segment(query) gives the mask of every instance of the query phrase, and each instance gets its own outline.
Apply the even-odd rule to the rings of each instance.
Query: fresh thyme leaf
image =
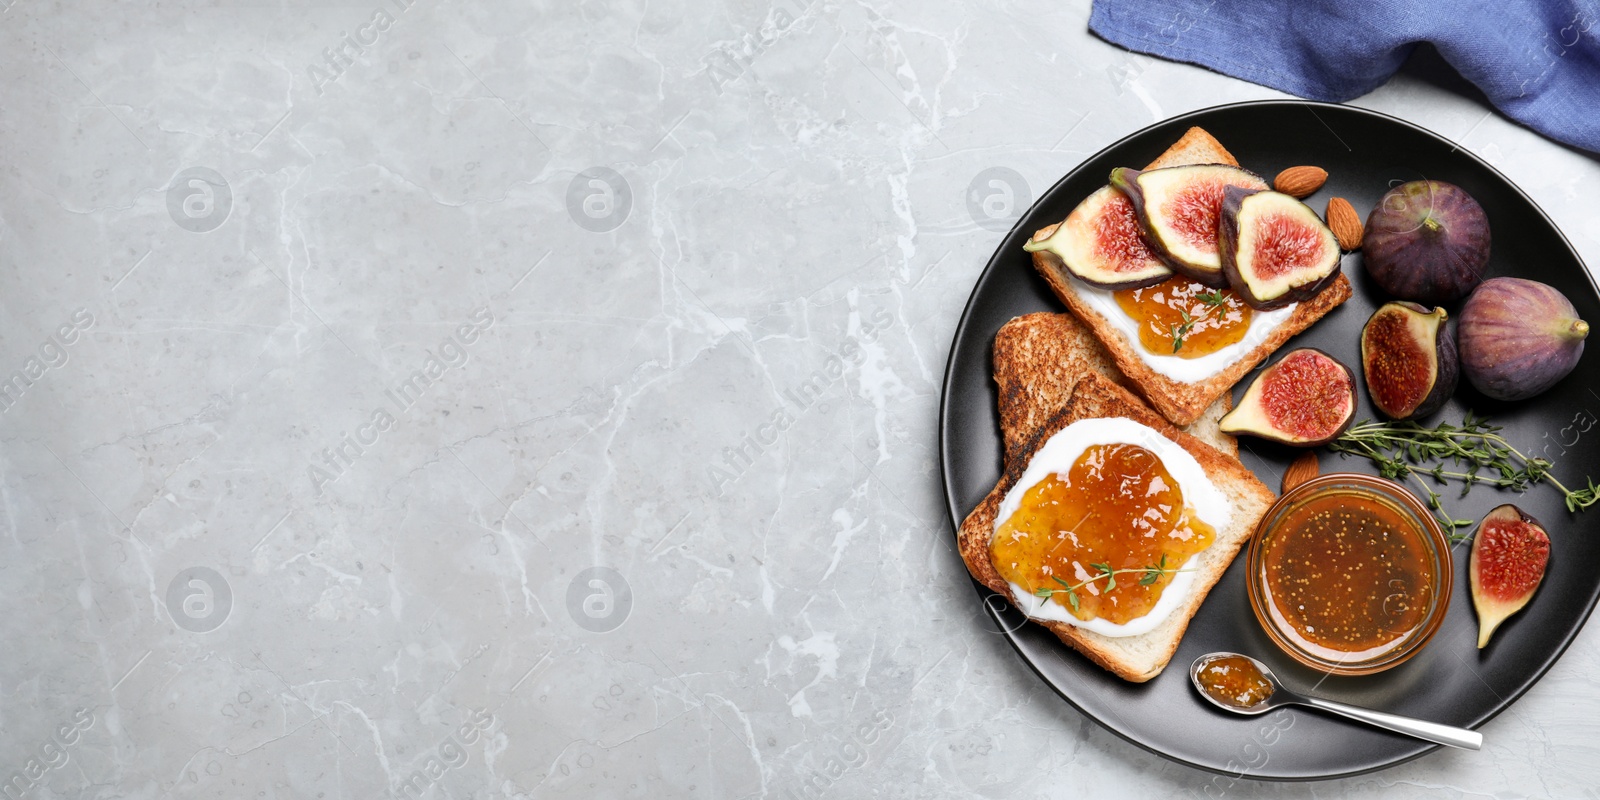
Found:
[[[1202,292],[1195,296],[1207,306],[1198,314],[1193,315],[1186,309],[1180,308],[1179,312],[1183,321],[1181,325],[1177,324],[1170,324],[1170,331],[1173,342],[1173,353],[1177,353],[1184,345],[1186,336],[1191,332],[1195,324],[1206,317],[1212,309],[1222,305],[1226,302],[1226,297],[1220,289],[1210,292]]]
[[[1600,502],[1600,490],[1591,478],[1585,478],[1586,487],[1571,491],[1552,474],[1552,463],[1546,459],[1526,456],[1500,434],[1501,427],[1490,425],[1487,418],[1467,412],[1459,426],[1443,423],[1430,428],[1413,421],[1381,422],[1365,420],[1349,429],[1328,447],[1342,455],[1362,457],[1372,462],[1382,477],[1398,480],[1411,476],[1422,489],[1429,505],[1453,539],[1464,538],[1455,531],[1475,523],[1455,518],[1444,511],[1439,494],[1431,489],[1422,476],[1430,476],[1440,485],[1454,479],[1463,483],[1462,497],[1480,483],[1520,492],[1537,483],[1546,482],[1562,493],[1569,512],[1580,511]]]
[[[1069,607],[1075,612],[1080,609],[1080,599],[1076,590],[1104,578],[1107,582],[1106,591],[1110,591],[1116,587],[1115,575],[1121,574],[1141,573],[1140,585],[1149,586],[1156,582],[1161,575],[1195,571],[1191,569],[1170,569],[1166,568],[1167,558],[1164,553],[1157,565],[1134,569],[1115,569],[1108,563],[1093,563],[1088,566],[1097,570],[1098,574],[1078,583],[1070,583],[1055,575],[1049,577],[1063,588],[1042,587],[1034,590],[1034,595],[1043,599],[1052,598],[1061,593],[1066,593]]]

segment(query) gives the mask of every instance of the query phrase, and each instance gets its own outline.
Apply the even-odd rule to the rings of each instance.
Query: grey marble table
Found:
[[[1121,52],[1086,33],[1087,4],[1017,3],[990,10],[950,3],[487,3],[435,0],[125,3],[84,10],[38,0],[0,0],[0,375],[9,375],[0,422],[0,770],[6,798],[691,797],[1011,797],[1203,795],[1212,778],[1127,745],[1056,698],[983,623],[943,513],[935,448],[939,383],[958,313],[1009,218],[1084,156],[1153,121],[1212,104],[1279,95],[1229,78]],[[1289,787],[1234,780],[1219,786],[1232,796],[1595,796],[1600,633],[1590,628],[1531,692],[1487,726],[1483,753],[1442,752],[1361,779]],[[1497,165],[1549,211],[1590,263],[1600,263],[1600,164],[1512,125],[1470,97],[1410,74],[1357,102],[1428,126]],[[1013,193],[969,202],[969,185],[997,168],[1015,172]]]

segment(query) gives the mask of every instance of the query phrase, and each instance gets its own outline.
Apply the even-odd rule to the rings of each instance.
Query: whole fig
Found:
[[[1579,317],[1573,305],[1559,290],[1537,281],[1501,277],[1485,281],[1464,304],[1458,325],[1459,355],[1463,372],[1474,387],[1487,396],[1501,400],[1520,400],[1545,392],[1574,369],[1581,357],[1589,325]]]
[[[1442,181],[1426,180],[1405,183],[1390,190],[1379,200],[1368,218],[1363,248],[1365,268],[1377,284],[1394,297],[1430,305],[1446,304],[1467,296],[1483,279],[1490,253],[1490,234],[1487,218],[1481,206],[1462,188]]]

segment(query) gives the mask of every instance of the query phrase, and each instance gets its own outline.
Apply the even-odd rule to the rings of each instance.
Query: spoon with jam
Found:
[[[1203,697],[1220,708],[1239,714],[1257,715],[1285,705],[1302,705],[1317,708],[1376,726],[1439,744],[1470,750],[1480,750],[1483,740],[1482,734],[1471,730],[1377,711],[1296,694],[1283,688],[1269,669],[1258,660],[1237,653],[1219,652],[1201,656],[1191,665],[1190,678]]]

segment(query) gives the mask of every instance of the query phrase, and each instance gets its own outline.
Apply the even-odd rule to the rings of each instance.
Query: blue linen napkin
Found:
[[[1427,3],[1411,0],[1094,0],[1089,29],[1104,39],[1132,50],[1195,64],[1302,97],[1340,103],[1376,89],[1400,68],[1418,42],[1429,41],[1464,78],[1477,85],[1501,112],[1554,139],[1600,154],[1600,4],[1592,0],[1463,0]]]

